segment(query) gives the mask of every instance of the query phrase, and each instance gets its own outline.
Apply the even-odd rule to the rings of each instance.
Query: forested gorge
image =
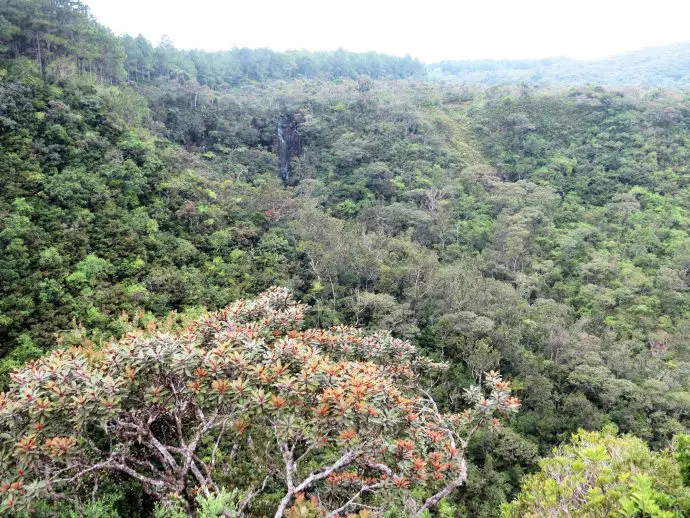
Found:
[[[177,50],[168,39],[154,46],[142,37],[116,37],[75,0],[0,0],[0,389],[0,513],[37,516],[387,516],[565,516],[687,516],[690,512],[690,384],[690,185],[690,96],[687,91],[635,90],[582,86],[562,90],[530,86],[485,87],[425,81],[426,68],[416,60],[341,51],[318,53],[239,49],[217,53]],[[293,132],[289,151],[281,153],[282,130]]]

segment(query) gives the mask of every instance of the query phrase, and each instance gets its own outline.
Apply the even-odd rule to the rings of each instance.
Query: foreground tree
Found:
[[[630,435],[617,435],[615,427],[608,426],[601,432],[588,432],[581,430],[573,436],[571,442],[554,450],[554,455],[539,462],[541,471],[525,478],[522,484],[522,491],[513,502],[503,506],[503,517],[559,517],[563,516],[582,517],[607,516],[672,518],[686,516],[690,513],[690,491],[684,486],[678,461],[683,464],[684,450],[674,456],[667,451],[653,453],[642,440]],[[687,438],[682,436],[677,439],[681,446],[687,442]]]
[[[59,499],[83,487],[93,487],[100,477],[116,474],[132,477],[163,504],[180,502],[193,514],[197,493],[209,497],[224,490],[240,490],[239,515],[248,511],[262,493],[280,494],[271,512],[281,518],[296,498],[307,494],[320,513],[334,518],[363,506],[377,514],[383,505],[397,505],[413,516],[420,516],[465,482],[467,474],[464,452],[469,439],[483,426],[498,426],[496,415],[515,411],[520,403],[509,394],[508,383],[495,373],[485,375],[485,387],[466,390],[469,408],[460,414],[442,414],[432,399],[419,390],[421,371],[443,367],[420,356],[413,346],[387,334],[365,335],[355,328],[297,331],[307,307],[294,303],[288,291],[274,287],[253,301],[242,301],[191,324],[181,332],[133,333],[96,351],[90,348],[59,349],[13,373],[10,390],[0,396],[0,460],[2,509],[10,512],[30,509],[34,500],[45,497]]]

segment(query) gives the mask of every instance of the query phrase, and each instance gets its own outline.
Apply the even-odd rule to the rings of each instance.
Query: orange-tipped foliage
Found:
[[[510,396],[508,384],[495,373],[487,373],[485,387],[468,390],[469,408],[462,414],[440,414],[431,400],[418,391],[420,372],[441,367],[420,356],[412,345],[386,334],[368,334],[350,327],[299,331],[306,307],[293,301],[288,290],[274,287],[254,300],[243,300],[203,318],[178,333],[132,334],[105,346],[96,354],[79,349],[57,350],[13,373],[10,391],[0,396],[0,484],[30,486],[31,491],[0,491],[2,509],[27,509],[31,499],[49,487],[53,496],[72,490],[76,482],[90,482],[104,473],[115,472],[136,478],[151,495],[164,500],[173,493],[194,502],[196,490],[217,491],[221,483],[244,490],[260,487],[265,478],[285,486],[285,496],[277,515],[285,514],[299,492],[317,494],[320,505],[336,510],[366,485],[362,498],[368,498],[377,490],[408,492],[416,486],[428,487],[430,494],[463,482],[467,471],[463,455],[468,436],[481,425],[491,425],[496,415],[515,411],[520,403]],[[251,460],[257,471],[233,481],[226,478],[227,464],[240,457]],[[110,436],[110,447],[97,446],[91,435],[99,428]],[[341,489],[349,484],[355,488],[350,493]],[[291,488],[285,483],[288,473],[292,479]],[[200,455],[201,444],[211,449]],[[435,503],[419,502],[420,509]],[[345,517],[353,508],[339,513]]]

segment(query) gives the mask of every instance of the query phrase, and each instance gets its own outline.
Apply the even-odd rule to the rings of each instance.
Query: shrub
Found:
[[[498,425],[495,415],[516,411],[520,403],[510,395],[508,383],[495,373],[486,374],[484,387],[467,389],[468,409],[459,414],[441,414],[433,400],[419,390],[421,372],[442,367],[423,358],[412,345],[386,334],[369,335],[350,327],[299,331],[306,307],[293,301],[286,289],[272,288],[255,300],[243,300],[194,322],[180,333],[136,331],[97,350],[88,346],[58,349],[12,373],[10,390],[0,396],[0,461],[2,509],[12,511],[29,510],[35,498],[66,496],[104,476],[128,476],[140,482],[145,491],[165,505],[180,503],[192,514],[199,494],[207,498],[235,489],[243,495],[236,510],[241,514],[263,493],[279,494],[275,517],[283,516],[299,493],[315,496],[328,516],[356,509],[364,501],[378,506],[386,498],[404,502],[412,514],[421,515],[466,481],[464,451],[470,437],[481,427]]]

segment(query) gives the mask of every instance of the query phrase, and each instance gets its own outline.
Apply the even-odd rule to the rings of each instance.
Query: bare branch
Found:
[[[282,518],[287,506],[295,494],[304,491],[317,481],[324,479],[334,472],[347,466],[353,462],[357,457],[356,453],[352,451],[347,451],[333,464],[316,473],[312,473],[299,484],[292,489],[289,488],[286,494],[282,499],[274,518]]]
[[[422,506],[416,511],[415,517],[420,517],[425,511],[434,507],[444,498],[451,494],[456,489],[464,484],[467,478],[467,475],[464,461],[462,461],[463,468],[460,475],[441,490],[426,500]]]
[[[264,479],[260,487],[255,490],[252,488],[249,489],[245,497],[238,508],[238,514],[240,517],[253,499],[264,491],[268,481],[271,478],[269,473]]]
[[[335,518],[341,514],[344,511],[350,507],[355,505],[356,500],[360,498],[364,493],[373,491],[383,487],[384,487],[385,483],[381,482],[374,484],[370,485],[364,485],[353,497],[340,507],[334,510],[327,514],[325,518]]]

